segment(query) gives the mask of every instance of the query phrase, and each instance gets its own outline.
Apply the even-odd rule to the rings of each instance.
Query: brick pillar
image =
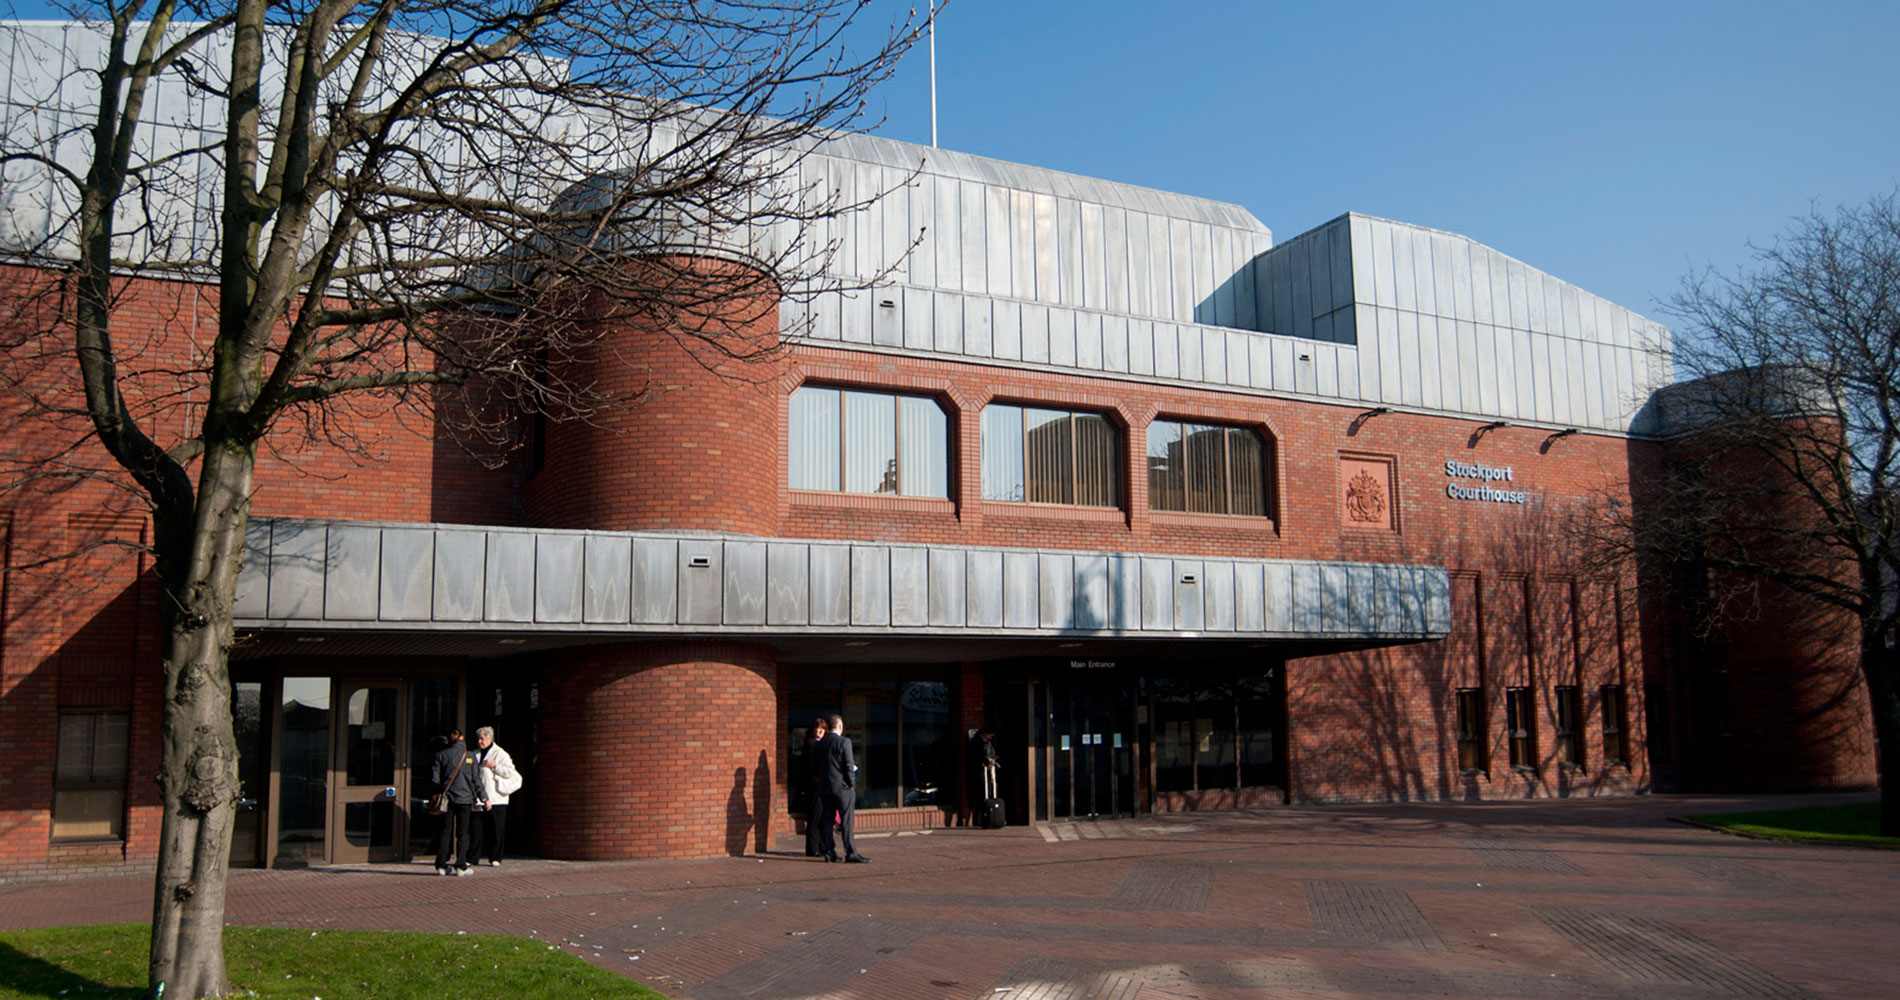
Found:
[[[584,421],[553,421],[546,427],[544,468],[527,483],[522,496],[529,525],[604,530],[699,530],[771,535],[778,527],[778,508],[785,478],[782,379],[787,367],[778,345],[777,288],[747,286],[742,270],[711,261],[674,265],[703,270],[709,280],[707,314],[680,318],[688,328],[656,326],[650,317],[617,316],[595,322],[601,338],[566,376],[590,384],[597,393],[634,402],[605,407]],[[711,292],[736,282],[746,293],[724,298]],[[679,275],[663,269],[657,280],[678,280]]]
[[[774,649],[758,644],[706,641],[645,643],[587,649],[550,660],[541,675],[542,729],[538,747],[541,814],[537,823],[539,846],[548,857],[579,860],[709,857],[752,852],[766,847],[772,819],[782,804],[775,802],[776,773],[784,767],[776,737],[778,669]]]

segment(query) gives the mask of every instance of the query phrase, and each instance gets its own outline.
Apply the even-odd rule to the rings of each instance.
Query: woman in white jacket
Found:
[[[523,779],[506,750],[494,743],[493,727],[480,727],[477,731],[477,750],[480,796],[475,812],[474,843],[469,854],[479,864],[484,856],[488,865],[499,866],[504,856],[507,806],[511,795],[522,787]]]

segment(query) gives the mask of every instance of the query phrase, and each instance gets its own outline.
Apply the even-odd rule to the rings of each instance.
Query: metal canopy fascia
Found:
[[[238,628],[255,637],[272,633],[505,634],[557,645],[659,635],[818,642],[902,638],[929,640],[1324,640],[1330,643],[1381,644],[1442,638],[1450,629],[1449,576],[1438,566],[1190,557],[1147,554],[896,544],[680,533],[577,531],[500,527],[259,518],[251,523],[235,613]]]

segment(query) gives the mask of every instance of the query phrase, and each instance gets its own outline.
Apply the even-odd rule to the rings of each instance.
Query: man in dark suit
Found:
[[[841,836],[844,853],[843,861],[851,863],[868,863],[869,859],[855,851],[853,832],[856,762],[851,742],[842,733],[842,716],[832,715],[829,730],[816,747],[816,759],[819,820],[822,825],[820,839],[827,861],[838,862],[837,841]],[[830,829],[836,815],[836,832]]]

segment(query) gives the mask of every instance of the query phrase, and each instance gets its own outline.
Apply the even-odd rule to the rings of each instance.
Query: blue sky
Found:
[[[1239,203],[1285,239],[1351,210],[1459,232],[1635,310],[1663,319],[1657,307],[1692,270],[1742,264],[1747,241],[1766,242],[1811,208],[1857,203],[1900,186],[1900,2],[1541,3],[1023,2],[952,0],[940,13],[937,41],[939,132],[946,148]],[[882,135],[928,143],[928,52],[920,45],[881,93]]]

